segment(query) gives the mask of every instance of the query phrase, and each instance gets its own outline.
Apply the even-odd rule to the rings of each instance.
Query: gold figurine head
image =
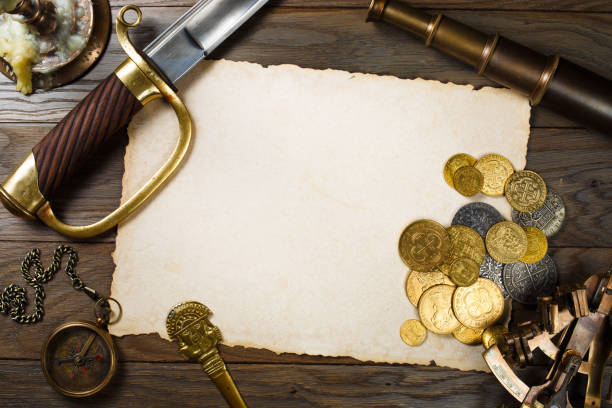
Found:
[[[166,324],[167,332],[171,339],[177,341],[181,352],[186,358],[191,359],[203,360],[209,357],[211,353],[217,352],[217,345],[222,338],[220,330],[215,326],[211,324],[208,318],[212,313],[206,306],[198,302],[191,301],[175,306],[170,312],[167,318]]]

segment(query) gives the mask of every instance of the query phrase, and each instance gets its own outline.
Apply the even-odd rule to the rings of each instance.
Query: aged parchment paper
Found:
[[[502,153],[518,168],[524,168],[531,112],[527,100],[507,90],[487,88],[475,92],[471,87],[420,80],[408,80],[330,70],[320,71],[285,65],[265,68],[251,63],[221,61],[203,63],[179,84],[195,123],[195,137],[189,158],[174,178],[145,208],[119,227],[112,294],[123,305],[124,317],[110,332],[119,335],[157,332],[166,339],[165,318],[172,306],[186,300],[199,300],[214,310],[212,321],[222,329],[226,344],[265,348],[273,351],[354,357],[366,361],[436,364],[464,369],[485,369],[480,346],[468,347],[447,336],[430,335],[423,346],[411,349],[400,340],[399,329],[404,320],[418,316],[404,294],[404,282],[408,271],[397,254],[397,240],[404,227],[413,220],[428,217],[448,226],[456,209],[469,201],[445,185],[441,171],[447,158],[460,151],[477,156],[490,152]],[[174,146],[177,129],[173,113],[161,102],[148,105],[132,122],[125,160],[124,199],[132,194],[163,163]],[[492,203],[509,219],[510,209],[503,198],[493,199],[480,195],[475,199]]]

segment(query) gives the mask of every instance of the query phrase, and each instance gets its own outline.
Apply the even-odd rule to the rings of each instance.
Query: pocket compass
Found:
[[[43,371],[49,382],[58,392],[70,397],[85,397],[93,395],[103,389],[109,383],[116,371],[118,358],[116,349],[111,336],[106,328],[109,322],[110,310],[109,300],[117,303],[113,298],[100,298],[96,303],[95,311],[97,318],[96,323],[84,321],[69,322],[60,326],[53,331],[43,346],[41,360]]]
[[[43,345],[41,359],[42,369],[50,384],[59,392],[70,397],[85,397],[93,395],[104,388],[109,383],[116,371],[118,359],[117,352],[111,336],[106,327],[118,321],[122,313],[121,305],[114,299],[101,296],[97,291],[85,285],[75,271],[78,260],[78,254],[73,248],[61,245],[55,250],[52,263],[47,269],[43,269],[39,249],[34,249],[27,255],[22,263],[21,270],[22,277],[34,290],[34,312],[26,314],[27,297],[25,289],[15,284],[10,285],[0,293],[0,313],[5,313],[18,324],[34,324],[40,321],[44,314],[45,284],[51,280],[59,270],[63,256],[69,255],[65,268],[65,273],[70,279],[75,290],[83,292],[95,302],[94,308],[95,322],[80,321],[65,323],[54,330]],[[116,304],[116,311],[112,310],[111,303]]]

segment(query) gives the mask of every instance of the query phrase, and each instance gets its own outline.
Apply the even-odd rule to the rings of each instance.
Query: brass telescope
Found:
[[[598,75],[557,56],[546,56],[498,35],[488,35],[440,14],[431,15],[410,6],[403,0],[372,0],[366,21],[385,21],[413,34],[424,40],[426,46],[430,46],[446,53],[474,67],[478,73],[498,83],[528,96],[532,106],[541,105],[584,125],[612,136],[612,81]]]

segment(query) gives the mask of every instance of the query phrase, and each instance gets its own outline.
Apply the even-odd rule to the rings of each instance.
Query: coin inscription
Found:
[[[467,258],[459,258],[454,260],[451,266],[449,276],[453,283],[454,283],[458,286],[469,286],[475,283],[479,276],[479,265],[471,259]]]
[[[460,325],[459,328],[455,329],[452,334],[460,342],[465,344],[472,345],[481,343],[482,335],[485,329],[475,329],[467,327],[463,325]]]
[[[437,267],[445,261],[449,252],[450,242],[450,238],[446,230],[439,223],[429,220],[418,220],[406,227],[402,233],[399,240],[399,253],[404,263],[412,269],[425,272],[430,271]]]
[[[500,289],[505,299],[509,296],[504,286],[502,277],[503,273],[503,264],[495,260],[489,255],[487,253],[480,269],[480,277],[486,278],[494,282]]]
[[[468,197],[473,196],[481,191],[484,183],[484,178],[481,172],[473,166],[465,166],[456,170],[453,177],[453,183],[456,190],[461,194]]]
[[[504,299],[501,291],[496,284],[489,280],[484,278],[478,278],[476,283],[467,287],[457,287],[452,298],[452,306],[456,317],[461,324],[474,329],[485,328],[495,323],[502,316],[504,308]]]
[[[546,255],[540,262],[530,264],[521,262],[505,265],[503,272],[503,283],[510,296],[515,300],[524,304],[536,304],[538,296],[546,296],[551,295],[557,283],[558,277],[558,272],[555,264],[553,260],[550,256]]]
[[[479,202],[473,202],[475,203],[470,203],[460,208],[455,215],[452,221],[451,225],[463,225],[471,228],[474,230],[484,239],[489,229],[494,225],[505,220],[494,206],[488,204]]]
[[[453,313],[452,304],[452,297],[455,287],[446,285],[436,285],[426,290],[419,301],[418,309],[420,320],[427,329],[438,334],[449,334],[459,326],[459,322]]]
[[[505,186],[505,196],[512,207],[517,210],[523,212],[531,212],[540,208],[544,203],[546,199],[547,189],[544,180],[535,172],[527,170],[522,170],[514,173],[508,180]]]
[[[451,266],[454,261],[460,258],[468,258],[472,260],[480,266],[481,265],[486,253],[484,242],[477,232],[471,228],[463,225],[453,225],[447,228],[450,239],[450,252],[446,261],[438,268],[443,272],[448,275],[450,271]]]
[[[554,192],[548,191],[546,199],[543,205],[535,211],[528,213],[524,212],[520,212],[515,209],[512,210],[512,220],[522,226],[533,226],[538,228],[549,238],[556,234],[562,227],[565,216],[565,207],[562,198]]]
[[[420,321],[413,319],[411,319],[404,322],[400,328],[400,336],[405,343],[411,346],[416,346],[420,345],[425,341],[427,333],[426,329]]]
[[[504,187],[507,180],[514,172],[514,168],[508,159],[498,154],[488,154],[481,157],[474,166],[477,169],[483,174],[484,180],[482,191],[485,194],[491,196],[501,196],[504,192]]]
[[[491,227],[486,236],[486,247],[489,254],[496,260],[503,263],[512,263],[518,261],[525,253],[527,249],[527,236],[524,230],[518,224],[507,221],[503,221]]]
[[[452,286],[454,285],[450,278],[443,273],[439,271],[425,272],[411,271],[406,280],[406,293],[409,300],[416,308],[420,298],[424,291],[433,286],[443,284]]]
[[[452,156],[446,163],[443,170],[444,178],[446,182],[450,187],[455,188],[453,182],[453,177],[457,169],[466,166],[473,166],[476,161],[471,155],[463,153],[459,153]]]
[[[527,249],[524,255],[519,260],[526,263],[534,263],[539,261],[546,255],[548,248],[548,243],[546,238],[543,232],[536,227],[528,226],[523,228],[527,235],[528,240]]]

